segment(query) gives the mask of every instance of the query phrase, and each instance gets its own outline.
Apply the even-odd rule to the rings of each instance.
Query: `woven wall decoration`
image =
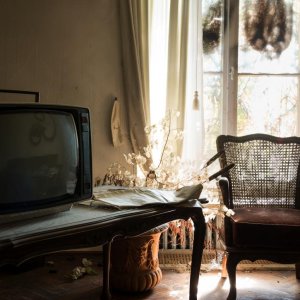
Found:
[[[203,29],[203,51],[205,54],[209,54],[219,45],[220,41],[221,19],[222,7],[221,0],[219,0],[214,3],[211,4],[207,12],[203,17],[202,25]]]
[[[244,27],[246,39],[253,49],[266,53],[267,57],[271,59],[280,56],[283,51],[289,46],[291,40],[292,34],[293,12],[291,3],[284,0],[248,0],[245,5],[244,16]]]

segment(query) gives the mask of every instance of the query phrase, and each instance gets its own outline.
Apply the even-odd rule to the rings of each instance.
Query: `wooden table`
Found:
[[[170,221],[178,219],[187,219],[192,218],[195,228],[190,281],[190,291],[189,300],[197,300],[197,288],[203,250],[205,231],[205,222],[201,207],[196,200],[192,200],[183,206],[161,206],[144,209],[134,209],[117,211],[113,211],[85,206],[77,205],[68,211],[24,221],[17,222],[0,226],[0,266],[9,264],[18,265],[35,257],[63,250],[103,245],[103,255],[104,259],[103,274],[103,287],[101,299],[106,300],[111,298],[109,283],[110,250],[113,239],[117,237],[127,237],[141,234],[152,228]]]

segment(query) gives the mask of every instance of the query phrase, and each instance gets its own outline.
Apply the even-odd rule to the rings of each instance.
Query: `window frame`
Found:
[[[238,80],[240,76],[264,76],[268,75],[273,76],[282,76],[295,77],[298,79],[297,106],[296,104],[297,114],[296,135],[300,135],[300,73],[262,73],[252,72],[254,73],[239,72],[238,67],[238,49],[239,45],[238,41],[239,37],[239,12],[240,0],[224,0],[223,3],[223,87],[222,94],[223,92],[222,113],[222,133],[233,135],[237,135],[237,118]]]

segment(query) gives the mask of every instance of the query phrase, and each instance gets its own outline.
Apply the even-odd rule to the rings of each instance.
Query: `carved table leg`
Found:
[[[110,288],[109,280],[110,266],[110,258],[111,246],[111,242],[109,242],[103,245],[103,288],[101,298],[103,300],[107,300],[111,299]]]
[[[203,252],[205,235],[206,231],[206,226],[204,216],[200,214],[196,216],[198,217],[193,217],[192,219],[194,223],[194,227],[195,229],[194,233],[194,237],[192,257],[191,271],[190,278],[190,290],[189,299],[192,300],[197,300],[198,284],[201,265],[201,261]]]

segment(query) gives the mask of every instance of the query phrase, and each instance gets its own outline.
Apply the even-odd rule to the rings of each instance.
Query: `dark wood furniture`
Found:
[[[233,209],[235,215],[225,216],[224,234],[227,256],[226,266],[230,282],[230,291],[227,299],[236,299],[236,266],[243,259],[254,261],[258,259],[264,259],[280,263],[296,263],[296,275],[299,280],[300,278],[300,250],[300,137],[291,137],[281,138],[263,134],[255,134],[239,137],[221,135],[217,139],[217,147],[223,154],[220,160],[221,167],[231,164],[235,164],[233,168],[218,181],[221,189],[224,203],[228,208]]]
[[[117,211],[113,211],[85,206],[74,206],[71,210],[52,215],[31,219],[0,226],[0,266],[9,264],[18,265],[35,257],[63,250],[103,245],[104,266],[103,269],[103,289],[101,299],[110,299],[109,269],[110,263],[110,250],[113,239],[117,237],[126,237],[138,235],[160,225],[172,220],[193,218],[195,229],[190,280],[190,291],[189,300],[197,300],[197,288],[204,242],[205,232],[205,222],[201,207],[196,200],[191,200],[183,206],[162,206],[145,209],[134,209]]]

